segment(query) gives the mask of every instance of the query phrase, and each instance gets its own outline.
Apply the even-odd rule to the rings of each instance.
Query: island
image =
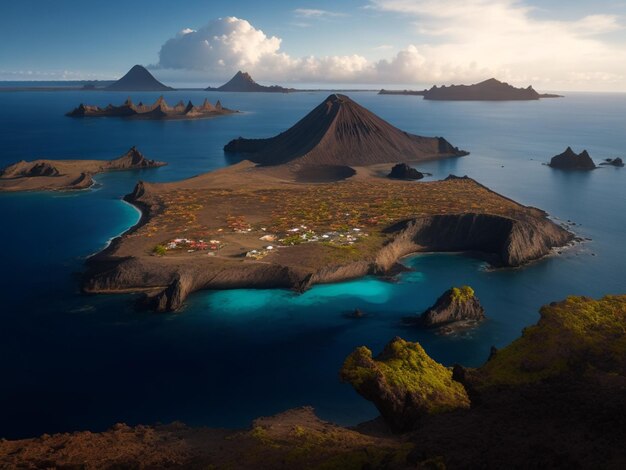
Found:
[[[139,224],[89,260],[82,284],[86,293],[139,292],[145,296],[144,305],[156,311],[179,311],[190,293],[203,289],[286,288],[303,291],[315,284],[335,282],[372,274],[384,275],[394,270],[401,256],[420,251],[470,251],[482,253],[494,266],[519,266],[549,254],[552,248],[566,245],[574,236],[548,219],[545,211],[520,205],[465,177],[425,183],[388,179],[377,162],[404,160],[410,150],[419,158],[446,158],[461,153],[443,139],[412,136],[398,131],[372,113],[354,114],[365,110],[347,98],[332,97],[292,128],[298,131],[293,135],[288,130],[276,138],[281,142],[293,142],[291,146],[264,155],[277,157],[277,162],[261,157],[266,166],[245,161],[182,181],[160,184],[140,182],[125,199],[144,213]],[[330,168],[327,181],[307,180],[310,169]],[[243,149],[265,148],[265,141],[244,141]],[[321,149],[301,146],[319,139]],[[337,167],[351,169],[350,174],[336,171]],[[320,136],[320,130],[327,130],[327,136]]]
[[[182,100],[171,108],[168,104],[162,95],[153,105],[145,105],[141,102],[135,105],[129,97],[122,105],[116,106],[110,104],[103,108],[98,106],[81,104],[71,111],[66,114],[66,116],[75,118],[98,117],[121,117],[131,119],[160,120],[179,119],[179,120],[208,118],[236,113],[240,112],[223,107],[219,99],[214,106],[206,98],[201,106],[195,106],[190,100],[186,105]]]
[[[54,191],[87,189],[94,185],[93,175],[101,172],[155,168],[166,165],[166,163],[148,159],[138,150],[133,146],[124,155],[112,160],[54,160],[42,159],[31,161],[21,161],[7,167],[0,171],[0,192],[35,191]]]
[[[517,101],[538,100],[542,98],[558,98],[562,96],[551,94],[541,94],[534,90],[532,86],[525,88],[517,88],[493,78],[481,82],[471,85],[453,85],[446,87],[445,85],[440,87],[434,86],[423,94],[425,100],[456,101]]]
[[[277,165],[289,163],[293,166],[334,167],[345,165],[368,165],[380,163],[393,163],[411,161],[420,161],[448,157],[465,156],[469,153],[453,146],[442,137],[424,137],[410,134],[393,126],[345,95],[339,94],[332,94],[291,128],[274,137],[265,139],[248,139],[240,137],[229,142],[224,148],[225,152],[233,154],[240,154],[247,159],[263,165]]]
[[[292,409],[273,416],[255,419],[247,429],[231,430],[188,426],[182,423],[130,426],[120,423],[103,432],[63,433],[19,440],[0,440],[0,468],[237,468],[245,469],[274,468],[337,468],[355,470],[366,468],[406,469],[527,468],[531,461],[536,468],[622,468],[626,457],[626,428],[623,421],[626,410],[626,397],[623,392],[626,379],[626,342],[623,330],[626,319],[626,295],[611,295],[597,300],[585,297],[573,297],[541,307],[539,323],[524,330],[520,338],[498,351],[479,368],[447,367],[434,360],[420,344],[394,337],[376,357],[367,346],[359,346],[345,359],[339,377],[377,407],[381,417],[349,428],[321,420],[310,407]]]
[[[589,154],[585,149],[580,154],[576,154],[569,146],[563,153],[562,153],[553,157],[548,165],[553,168],[568,170],[591,170],[596,169],[596,166]]]
[[[238,71],[228,82],[217,88],[208,87],[204,90],[208,91],[229,92],[254,92],[277,93],[288,93],[296,91],[294,88],[286,88],[278,85],[266,86],[258,84],[247,72]]]
[[[380,95],[399,95],[420,96],[424,96],[427,91],[427,90],[418,91],[416,90],[392,90],[382,89],[377,93]]]
[[[399,179],[418,180],[424,178],[424,174],[404,163],[399,163],[393,166],[388,176],[390,178]]]
[[[623,158],[618,157],[616,158],[608,158],[603,162],[599,164],[601,165],[605,165],[619,167],[624,167],[624,163],[622,159]]]
[[[415,325],[425,328],[448,327],[452,324],[459,327],[472,325],[485,319],[484,309],[480,303],[473,289],[468,286],[450,288],[439,297],[435,303],[419,316],[405,318],[404,322],[411,325]]]
[[[134,65],[123,77],[104,88],[107,91],[122,91],[126,92],[155,91],[172,91],[174,88],[167,86],[160,82],[144,67],[140,65]]]

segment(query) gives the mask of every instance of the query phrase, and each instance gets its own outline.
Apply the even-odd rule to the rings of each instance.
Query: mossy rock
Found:
[[[487,387],[497,385],[516,385],[535,382],[561,375],[579,375],[591,371],[626,376],[626,295],[607,296],[597,301],[587,297],[569,297],[565,300],[542,307],[540,311],[541,317],[538,323],[524,330],[522,337],[507,347],[498,351],[490,361],[478,370],[479,387]]]
[[[401,432],[412,430],[423,416],[469,407],[470,402],[464,386],[452,379],[452,371],[430,358],[419,344],[408,342],[400,338],[395,338],[388,344],[380,355],[375,358],[367,347],[359,347],[346,358],[341,373],[342,380],[351,383],[357,392],[375,404],[383,417],[394,431]]]

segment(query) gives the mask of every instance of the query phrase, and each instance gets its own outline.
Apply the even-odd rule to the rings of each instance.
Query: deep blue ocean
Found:
[[[234,137],[270,137],[292,125],[326,97],[327,93],[277,94],[237,94],[182,91],[166,93],[167,102],[210,99],[245,113],[208,120],[158,122],[68,118],[63,115],[81,102],[103,105],[123,102],[126,94],[88,91],[0,92],[0,167],[24,158],[114,158],[134,144],[149,158],[170,162],[166,168],[97,175],[97,189],[70,193],[0,194],[0,437],[12,438],[83,429],[102,430],[119,421],[130,424],[181,421],[191,424],[230,427],[246,426],[253,418],[302,405],[313,405],[321,417],[348,425],[376,417],[376,409],[339,380],[338,372],[346,355],[359,345],[368,345],[376,353],[395,335],[420,342],[431,356],[446,364],[481,365],[492,346],[502,347],[519,336],[523,328],[537,321],[539,306],[571,294],[595,296],[626,291],[626,168],[605,167],[589,173],[557,171],[541,164],[570,145],[577,151],[587,148],[597,163],[606,157],[626,156],[626,94],[567,94],[566,98],[528,102],[432,102],[409,96],[380,96],[370,92],[351,93],[352,98],[400,128],[416,134],[442,136],[472,154],[468,157],[416,165],[439,180],[449,174],[466,175],[517,201],[542,208],[561,221],[571,220],[578,235],[593,240],[521,269],[492,271],[479,260],[456,254],[419,255],[404,260],[415,271],[404,274],[396,284],[372,278],[316,287],[301,295],[282,290],[246,290],[196,293],[181,314],[157,314],[135,311],[133,295],[87,296],[80,293],[78,282],[85,258],[138,221],[138,211],[120,200],[139,181],[175,181],[227,165],[222,146]],[[448,337],[401,326],[400,317],[424,311],[448,287],[463,284],[473,285],[490,319],[463,335]],[[154,93],[132,93],[133,101],[153,102],[158,96]],[[356,321],[343,315],[358,307],[369,315]]]

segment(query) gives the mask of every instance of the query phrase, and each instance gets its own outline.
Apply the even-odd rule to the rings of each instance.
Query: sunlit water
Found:
[[[138,221],[137,211],[120,200],[138,180],[173,181],[227,165],[222,146],[235,136],[260,137],[273,135],[292,125],[325,97],[326,93],[280,94],[218,94],[194,91],[168,92],[167,101],[221,99],[224,105],[246,112],[210,120],[157,122],[110,119],[70,119],[62,115],[82,101],[91,104],[119,103],[127,97],[119,93],[69,91],[0,93],[0,165],[31,158],[113,158],[136,144],[148,157],[169,162],[167,168],[97,175],[100,186],[94,190],[53,194],[0,194],[0,244],[2,251],[0,349],[0,436],[15,437],[78,429],[103,429],[120,420],[133,424],[175,420],[217,426],[243,426],[253,418],[301,405],[314,405],[321,417],[349,424],[375,417],[375,409],[338,380],[338,371],[347,353],[363,343],[378,352],[396,334],[422,343],[431,356],[447,364],[479,365],[485,360],[491,345],[502,346],[517,338],[524,327],[537,321],[539,306],[573,293],[594,296],[625,291],[626,169],[604,168],[588,173],[563,173],[540,164],[569,145],[578,151],[587,148],[598,163],[604,157],[624,156],[626,145],[626,95],[569,94],[566,99],[511,103],[453,103],[424,101],[419,98],[356,93],[351,97],[400,128],[423,135],[440,135],[472,153],[469,157],[417,165],[437,180],[451,174],[468,175],[515,200],[547,210],[554,217],[575,222],[576,233],[593,241],[522,269],[491,271],[480,261],[460,255],[423,255],[404,260],[413,270],[394,283],[372,278],[316,287],[301,295],[283,290],[243,290],[193,294],[182,314],[160,315],[135,311],[133,296],[83,296],[77,282],[85,258]],[[448,338],[402,326],[401,317],[423,311],[450,285],[473,285],[490,318],[477,329]],[[135,93],[133,99],[151,103],[159,96],[153,93]],[[368,315],[358,321],[344,315],[358,307]]]

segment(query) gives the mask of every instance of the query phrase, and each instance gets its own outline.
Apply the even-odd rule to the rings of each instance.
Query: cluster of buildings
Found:
[[[185,238],[177,238],[172,240],[165,245],[166,250],[185,249],[190,253],[195,251],[206,250],[217,251],[223,247],[223,243],[219,240],[211,240],[207,241],[200,239],[201,240],[196,240]]]
[[[338,231],[330,231],[322,234],[318,234],[314,231],[309,229],[307,226],[302,225],[288,230],[289,235],[279,241],[288,245],[292,245],[309,242],[325,242],[338,245],[351,245],[358,241],[361,238],[369,235],[356,227],[348,230]]]

